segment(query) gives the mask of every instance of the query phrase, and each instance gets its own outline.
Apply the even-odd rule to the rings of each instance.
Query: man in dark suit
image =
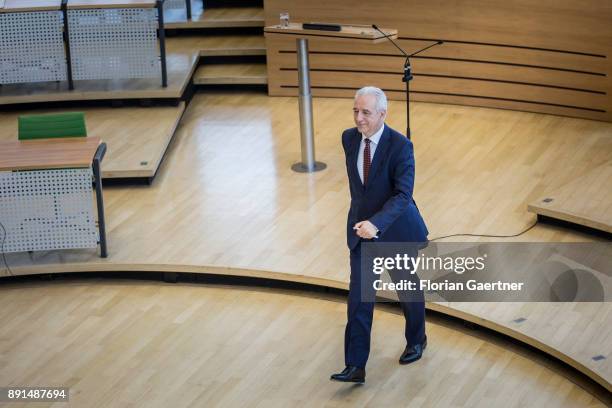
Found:
[[[356,92],[353,111],[356,127],[343,131],[342,142],[345,153],[351,200],[347,223],[347,241],[350,252],[351,271],[348,304],[348,318],[345,333],[345,370],[331,376],[332,380],[346,382],[361,383],[365,382],[365,367],[370,349],[370,338],[374,304],[373,274],[371,267],[362,271],[362,242],[398,242],[423,243],[427,241],[428,231],[412,197],[415,173],[413,147],[411,141],[384,123],[387,110],[387,100],[383,91],[374,87],[365,87]],[[422,291],[407,299],[398,292],[406,322],[405,333],[407,345],[400,358],[400,364],[407,364],[420,359],[427,343],[425,332],[425,311]],[[416,248],[410,256],[417,256]]]

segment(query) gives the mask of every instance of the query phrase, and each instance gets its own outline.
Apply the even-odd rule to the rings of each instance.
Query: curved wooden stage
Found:
[[[157,177],[151,187],[112,187],[105,190],[110,258],[101,259],[91,251],[54,251],[6,256],[15,275],[80,271],[170,271],[252,276],[346,288],[348,281],[348,251],[345,244],[344,226],[348,200],[343,152],[339,142],[340,131],[351,125],[351,99],[314,99],[317,159],[329,165],[325,171],[310,175],[293,173],[289,168],[299,157],[299,124],[296,98],[271,98],[254,92],[197,94],[185,113]],[[498,234],[515,234],[535,222],[535,216],[527,212],[527,204],[542,195],[544,186],[564,185],[576,174],[607,163],[612,149],[612,124],[529,113],[421,103],[411,104],[417,167],[415,195],[433,237],[462,232]],[[612,306],[608,303],[431,303],[427,307],[481,324],[535,346],[575,367],[610,391],[612,376]],[[549,242],[594,241],[600,238],[549,225],[538,225],[525,235],[506,241]],[[404,128],[402,102],[390,102],[389,124],[396,129]]]
[[[435,316],[428,319],[429,347],[420,362],[402,367],[396,361],[404,346],[402,333],[403,319],[398,310],[384,305],[376,309],[372,356],[368,364],[366,384],[362,387],[329,382],[329,374],[342,367],[342,343],[346,311],[343,297],[320,293],[315,296],[300,291],[183,283],[170,285],[158,282],[86,279],[63,279],[55,282],[24,282],[0,286],[0,312],[2,317],[0,353],[11,356],[0,367],[0,381],[5,385],[41,384],[70,387],[70,406],[223,407],[320,407],[325,406],[374,407],[522,407],[527,406],[582,407],[603,408],[610,399],[601,393],[593,395],[587,384],[550,359],[500,338],[477,332]]]

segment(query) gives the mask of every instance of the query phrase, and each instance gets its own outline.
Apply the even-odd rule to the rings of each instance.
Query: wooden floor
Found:
[[[580,176],[574,180],[558,189],[548,191],[545,196],[529,204],[529,211],[541,215],[585,226],[612,234],[612,159]]]
[[[103,178],[150,178],[154,176],[178,125],[186,105],[182,102],[176,107],[134,107],[112,108],[86,108],[72,109],[84,112],[89,136],[97,136],[107,144],[107,153],[102,163]],[[37,114],[58,111],[66,111],[66,108],[53,110],[13,111],[3,113],[0,117],[0,140],[17,140],[17,119],[20,114]]]
[[[313,174],[295,174],[289,167],[300,158],[297,99],[286,97],[271,98],[259,93],[209,93],[196,95],[184,116],[155,181],[151,187],[113,187],[105,190],[110,257],[102,260],[92,251],[56,251],[6,256],[15,274],[73,271],[185,271],[268,277],[345,288],[348,282],[348,251],[345,244],[345,219],[349,200],[343,152],[338,138],[343,129],[352,125],[352,100],[316,98],[314,104],[317,159],[328,164],[327,170]],[[612,124],[529,113],[422,103],[410,104],[417,166],[415,197],[431,232],[430,238],[456,233],[515,234],[534,224],[535,216],[527,211],[527,204],[544,195],[547,189],[567,184],[575,177],[609,162],[612,149]],[[471,320],[518,338],[560,357],[611,390],[612,372],[612,306],[608,303],[503,304],[479,303],[446,304],[432,303],[428,307]],[[595,241],[596,237],[543,223],[519,237],[503,241],[550,242]],[[389,124],[397,129],[404,129],[404,103],[391,101]],[[606,359],[592,359],[599,354]]]
[[[354,407],[605,407],[606,397],[599,394],[600,401],[558,365],[512,344],[439,319],[428,320],[429,345],[422,360],[408,366],[401,366],[396,362],[403,348],[403,317],[394,309],[379,306],[375,313],[371,356],[367,369],[366,384],[362,386],[347,385],[329,381],[329,375],[343,367],[343,338],[346,307],[342,298],[326,296],[318,298],[296,292],[205,285],[152,283],[146,281],[71,280],[55,282],[0,285],[0,356],[0,382],[5,386],[39,385],[70,387],[70,407],[314,407],[331,406]],[[36,403],[31,406],[51,406],[51,403]]]

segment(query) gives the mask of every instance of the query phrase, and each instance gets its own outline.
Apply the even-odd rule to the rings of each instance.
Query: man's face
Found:
[[[356,98],[354,102],[354,106],[353,110],[355,123],[360,133],[367,137],[372,136],[382,125],[386,115],[386,111],[376,111],[376,99],[374,95],[361,95]]]

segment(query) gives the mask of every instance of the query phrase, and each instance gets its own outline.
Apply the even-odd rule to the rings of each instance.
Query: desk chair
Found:
[[[86,137],[87,133],[84,114],[83,112],[68,112],[64,113],[45,114],[29,115],[23,115],[18,117],[18,140],[24,140],[74,137]]]
[[[18,140],[24,140],[79,137],[87,137],[87,132],[85,122],[85,117],[83,112],[67,112],[63,113],[24,115],[18,117]],[[98,223],[100,238],[101,257],[107,257],[107,248],[105,228],[105,221],[102,188],[101,166],[101,162],[106,152],[106,143],[101,143],[94,156],[92,164],[94,179],[93,183],[96,191],[96,195],[98,214]]]

